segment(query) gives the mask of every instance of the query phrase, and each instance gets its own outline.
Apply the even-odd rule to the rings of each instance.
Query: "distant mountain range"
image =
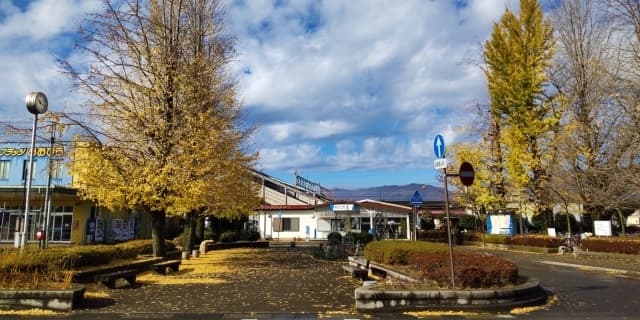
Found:
[[[391,202],[404,202],[408,203],[416,190],[420,192],[424,202],[431,201],[444,201],[444,189],[430,185],[420,184],[412,183],[414,184],[402,185],[403,186],[391,185],[365,188],[355,189],[342,189],[338,188],[332,190],[333,194],[335,200],[347,200],[354,201],[366,199]]]

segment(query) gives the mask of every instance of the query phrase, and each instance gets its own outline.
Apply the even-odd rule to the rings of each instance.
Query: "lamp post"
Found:
[[[21,237],[20,245],[21,249],[26,248],[27,241],[29,214],[30,190],[31,188],[33,172],[33,159],[35,151],[35,140],[38,114],[42,114],[46,112],[48,107],[48,101],[46,95],[41,92],[32,92],[27,95],[25,100],[27,109],[30,113],[34,114],[34,119],[33,124],[30,150],[29,155],[29,161],[27,171],[27,182],[25,196],[25,208],[23,226],[23,231]]]

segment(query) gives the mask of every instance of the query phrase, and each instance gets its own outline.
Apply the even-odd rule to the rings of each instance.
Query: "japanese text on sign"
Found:
[[[34,148],[35,154],[34,152],[34,157],[43,157],[47,156],[62,157],[64,154],[64,147],[56,147],[52,148],[44,147],[38,147]],[[0,148],[0,157],[4,156],[7,157],[17,157],[29,154],[28,152],[29,148]]]

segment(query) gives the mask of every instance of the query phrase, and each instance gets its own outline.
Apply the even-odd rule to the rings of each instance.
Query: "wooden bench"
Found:
[[[127,281],[131,286],[135,285],[136,281],[136,277],[137,271],[135,270],[121,270],[119,271],[111,272],[97,275],[97,280],[101,282],[111,289],[116,288],[116,281],[119,279],[123,279]]]
[[[358,278],[364,281],[368,279],[369,269],[369,260],[352,257],[348,257],[349,261],[349,265],[343,265],[342,268],[347,272],[351,273],[354,278]]]
[[[168,261],[160,262],[152,265],[149,267],[153,270],[158,273],[165,275],[167,274],[167,268],[168,268],[175,272],[179,271],[179,267],[182,261],[178,260],[170,260]]]
[[[351,273],[354,278],[358,278],[362,280],[367,280],[368,276],[368,270],[366,270],[348,265],[343,265],[342,267],[346,272]]]

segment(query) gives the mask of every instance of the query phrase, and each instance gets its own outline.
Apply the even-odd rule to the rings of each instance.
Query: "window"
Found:
[[[0,180],[8,180],[9,176],[10,162],[9,160],[0,160]]]
[[[23,161],[23,165],[22,180],[25,181],[26,181],[28,173],[29,161],[30,160],[25,160]],[[34,159],[33,163],[32,174],[32,180],[34,179],[36,170],[36,162]]]
[[[300,218],[273,218],[272,227],[273,225],[273,231],[276,232],[298,232],[300,231],[299,222]]]
[[[62,169],[64,164],[62,160],[52,160],[51,163],[51,178],[54,179],[61,179],[62,177]]]

